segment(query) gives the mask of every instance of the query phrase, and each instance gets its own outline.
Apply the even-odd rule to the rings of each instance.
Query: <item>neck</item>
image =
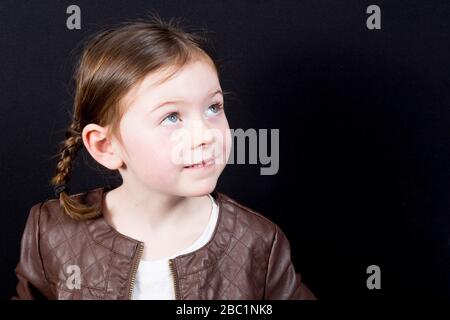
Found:
[[[139,190],[130,186],[126,186],[122,185],[106,193],[105,198],[105,208],[104,213],[105,217],[110,224],[117,229],[121,229],[126,233],[134,232],[136,235],[152,233],[156,234],[178,226],[184,225],[184,222],[189,221],[192,215],[200,205],[204,197],[186,197],[167,194],[152,190]]]
[[[133,224],[137,226],[141,226],[148,230],[158,230],[166,227],[173,226],[178,222],[189,216],[189,213],[193,211],[200,197],[186,197],[167,194],[152,190],[136,190],[127,186],[122,185],[106,193],[105,200],[107,209],[109,216],[112,220],[127,220],[129,224]]]

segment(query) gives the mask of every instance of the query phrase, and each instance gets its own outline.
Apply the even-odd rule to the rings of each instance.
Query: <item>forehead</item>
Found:
[[[156,103],[171,99],[181,99],[189,101],[202,101],[210,91],[216,88],[220,88],[220,85],[217,73],[213,66],[209,63],[202,60],[196,60],[185,65],[181,68],[173,67],[169,67],[152,73],[146,76],[141,83],[132,88],[126,97],[126,101],[131,105],[138,104],[143,100],[147,103]],[[171,73],[174,73],[170,78],[164,81]]]

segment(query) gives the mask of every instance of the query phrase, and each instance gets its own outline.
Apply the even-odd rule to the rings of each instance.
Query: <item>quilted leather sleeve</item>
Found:
[[[301,275],[297,273],[291,260],[290,244],[287,238],[281,229],[276,225],[276,230],[270,254],[266,278],[264,299],[273,300],[313,300],[317,299],[301,280]]]
[[[20,259],[15,270],[18,282],[15,295],[10,299],[15,300],[24,300],[47,299],[49,295],[49,288],[44,273],[41,257],[39,251],[39,221],[41,208],[43,203],[42,202],[33,206],[30,210],[22,237],[21,242],[21,246]]]

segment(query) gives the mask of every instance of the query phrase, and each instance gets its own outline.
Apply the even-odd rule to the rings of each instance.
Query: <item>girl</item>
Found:
[[[41,202],[31,208],[22,239],[20,260],[16,268],[18,281],[16,299],[315,299],[313,295],[301,280],[292,263],[289,242],[280,228],[269,219],[215,190],[217,181],[227,162],[231,149],[231,135],[224,109],[224,94],[219,81],[217,64],[207,51],[202,37],[182,30],[177,24],[154,19],[129,22],[96,34],[86,43],[75,73],[76,87],[73,118],[60,149],[56,173],[51,181],[57,198]],[[103,167],[120,172],[123,184],[114,188],[109,186],[71,195],[67,186],[74,158],[82,145]]]

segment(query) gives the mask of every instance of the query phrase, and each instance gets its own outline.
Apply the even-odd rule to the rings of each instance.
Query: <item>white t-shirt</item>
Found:
[[[199,238],[190,246],[178,253],[168,257],[157,260],[149,261],[140,260],[140,261],[136,275],[132,298],[134,300],[171,300],[175,299],[174,284],[174,280],[169,265],[169,260],[179,255],[194,251],[205,245],[211,238],[215,228],[218,218],[218,213],[219,209],[213,197],[209,194],[208,195],[212,202],[212,210],[209,221],[207,226]]]

